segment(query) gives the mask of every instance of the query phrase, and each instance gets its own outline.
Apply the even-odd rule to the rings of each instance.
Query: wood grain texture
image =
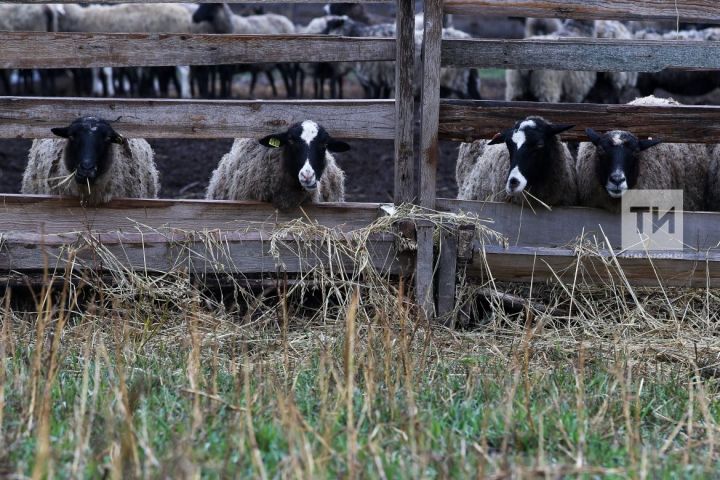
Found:
[[[277,226],[299,218],[305,218],[320,225],[346,232],[367,226],[381,215],[378,204],[332,203],[309,205],[287,212],[278,212],[270,204],[254,202],[191,200],[117,199],[102,207],[81,207],[77,198],[37,195],[23,195],[1,194],[0,199],[0,233],[16,232],[53,235],[80,232],[106,233],[111,232],[136,233],[142,230],[173,230],[178,232],[206,230],[230,231],[249,230],[269,232]]]
[[[440,232],[440,250],[438,262],[437,285],[437,312],[439,317],[445,317],[445,324],[453,329],[454,326],[454,318],[448,318],[448,315],[453,311],[455,304],[456,288],[457,280],[458,242],[457,231],[449,228],[442,228]]]
[[[0,32],[0,68],[75,68],[141,66],[208,65],[251,63],[298,62],[314,61],[318,62],[395,60],[395,39],[371,38],[352,38],[324,35],[246,35],[136,34],[13,32]]]
[[[462,40],[447,40],[442,42],[442,64],[446,66],[465,67],[527,69],[547,69],[564,70],[656,72],[666,68],[715,69],[720,68],[720,42],[680,41],[655,41],[595,39],[576,39],[541,40],[490,40],[484,39]]]
[[[397,43],[396,51],[397,55],[395,74],[395,117],[396,121],[394,150],[395,156],[394,183],[394,200],[396,204],[412,202],[416,199],[416,191],[413,142],[414,132],[414,93],[413,89],[414,79],[414,0],[398,0],[398,7],[396,19]]]
[[[562,134],[563,140],[588,141],[584,129],[590,127],[598,131],[617,129],[628,130],[640,137],[652,136],[666,142],[687,143],[720,143],[720,106],[643,106],[588,104],[559,104],[528,102],[477,101],[459,100],[442,100],[440,107],[439,136],[445,140],[470,141],[481,138],[491,138],[499,131],[530,115],[539,115],[554,123],[573,124],[577,127]]]
[[[510,246],[517,247],[561,248],[572,248],[580,238],[584,238],[587,242],[598,245],[607,242],[615,250],[621,249],[621,229],[620,216],[603,210],[580,207],[553,207],[552,211],[541,209],[533,210],[509,203],[487,202],[446,199],[438,199],[436,208],[441,211],[472,213],[489,220],[488,227],[506,236]],[[711,251],[720,251],[720,212],[683,212],[683,241],[687,253]]]
[[[329,100],[295,101],[243,101],[116,99],[83,98],[0,97],[0,138],[44,138],[52,136],[49,128],[67,125],[80,115],[92,115],[110,120],[117,131],[128,137],[159,138],[215,138],[258,137],[279,131],[294,123],[308,119],[315,119],[326,127],[331,135],[342,138],[394,139],[395,119],[394,102],[390,100],[333,101]]]
[[[716,0],[605,0],[445,0],[445,12],[450,13],[472,15],[488,15],[534,17],[548,17],[594,19],[639,20],[661,19],[688,22],[698,21],[712,23],[720,23],[720,11]]]
[[[497,281],[526,282],[553,282],[559,279],[565,282],[572,282],[575,275],[577,261],[581,263],[579,271],[578,282],[585,282],[589,284],[619,284],[624,285],[626,281],[633,286],[661,287],[665,288],[669,286],[703,288],[708,286],[712,288],[720,287],[720,252],[698,253],[659,254],[648,257],[628,254],[618,255],[615,259],[610,255],[577,257],[574,250],[514,247],[506,250],[498,247],[486,247],[484,255],[480,248],[472,264],[467,267],[467,276],[478,276],[486,278],[490,275]]]
[[[433,240],[434,226],[423,222],[419,222],[416,226],[416,235],[417,247],[415,269],[415,301],[425,319],[431,321],[435,319],[434,260],[434,245]]]
[[[420,205],[429,208],[434,208],[436,192],[436,185],[437,165],[439,153],[438,148],[438,117],[440,86],[439,82],[440,70],[440,55],[442,28],[442,0],[424,0],[424,27],[421,57],[422,61],[421,108],[420,112],[421,118],[419,185],[418,197]]]

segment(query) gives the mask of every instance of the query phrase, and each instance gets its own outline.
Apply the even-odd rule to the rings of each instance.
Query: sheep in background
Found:
[[[720,145],[715,145],[711,147],[711,160],[708,169],[708,174],[705,195],[707,209],[713,211],[720,211]]]
[[[107,121],[93,117],[80,117],[66,127],[52,129],[53,133],[62,139],[40,139],[34,140],[28,156],[28,164],[23,176],[21,190],[22,194],[48,194],[78,196],[82,202],[93,205],[105,203],[116,197],[156,198],[159,190],[158,174],[150,145],[143,139],[126,139],[114,131]]]
[[[540,70],[506,70],[506,88],[505,97],[507,101],[518,100],[526,100],[557,103],[562,102],[580,103],[584,100],[596,82],[596,72],[580,71]],[[561,37],[583,37],[592,38],[596,37],[594,22],[590,21],[566,20],[559,31],[551,35],[532,37],[538,39],[557,39]]]
[[[59,16],[59,31],[68,32],[144,33],[213,33],[208,25],[197,25],[192,22],[191,13],[192,9],[184,5],[156,3],[157,4],[137,4],[93,5],[83,8],[76,4],[64,5],[64,13]],[[152,67],[142,69],[139,88],[145,96],[155,92],[155,81],[158,81],[158,95],[167,96],[169,82],[173,82],[179,96],[185,95],[189,96],[189,83],[182,71],[174,67]],[[108,80],[104,86],[100,84],[98,71],[94,70],[93,94],[98,95],[102,94],[113,95],[113,79]],[[111,69],[104,69],[103,74],[112,75]]]
[[[596,82],[591,92],[588,93],[588,100],[598,103],[624,103],[637,96],[637,92],[636,88],[638,77],[638,72],[598,72]],[[595,21],[595,27],[597,38],[629,40],[634,39],[633,35],[627,27],[618,21],[603,20],[605,21]]]
[[[524,36],[525,38],[543,35],[549,35],[556,32],[562,28],[562,20],[554,18],[533,18],[529,17],[525,19],[525,32]]]
[[[675,95],[683,95],[694,96],[705,95],[720,87],[720,71],[694,71],[671,69],[666,69],[659,72],[643,72],[639,74],[637,84],[640,94],[645,96],[654,94],[656,89],[661,89]],[[716,41],[720,40],[720,29],[715,28],[703,30],[685,30],[660,33],[654,30],[642,30],[635,32],[634,38],[640,40],[679,40]]]
[[[344,202],[344,174],[338,166],[331,152],[343,152],[349,150],[349,145],[332,138],[323,127],[310,119],[290,126],[286,131],[270,135],[258,140],[247,138],[236,139],[229,153],[225,155],[212,175],[207,193],[206,199],[251,200],[270,202],[280,210],[292,209],[304,203],[333,202]]]
[[[191,18],[195,24],[210,26],[212,33],[225,34],[290,34],[295,33],[295,27],[289,19],[281,15],[273,14],[251,15],[246,17],[235,15],[226,3],[207,3],[199,6]],[[272,72],[279,66],[275,64],[256,64],[254,65],[225,65],[218,67],[221,80],[221,97],[232,97],[232,81],[234,74],[249,71],[251,75],[250,96],[253,93],[259,73],[265,73],[274,95],[278,96]],[[291,69],[281,68],[280,70],[289,96],[294,96],[295,88],[288,74]],[[206,92],[207,88],[201,85],[200,89],[202,93]]]
[[[681,144],[661,143],[658,139],[640,140],[630,132],[619,130],[613,130],[601,135],[588,128],[586,132],[591,141],[581,143],[578,151],[577,166],[578,187],[581,205],[600,208],[619,213],[621,206],[621,198],[628,189],[680,189],[684,191],[684,209],[689,210],[700,210],[704,208],[705,184],[704,180],[707,176],[710,162],[710,146],[699,144]],[[669,99],[662,99],[651,96],[634,100],[630,105],[660,106],[679,105],[676,101]]]
[[[517,122],[514,126],[499,133],[490,141],[484,140],[461,144],[456,165],[456,179],[459,191],[458,198],[465,200],[509,200],[515,203],[523,203],[526,191],[547,205],[574,205],[577,201],[577,185],[574,160],[566,144],[559,139],[558,134],[573,127],[572,125],[554,125],[537,116],[532,116]]]
[[[0,31],[53,32],[58,31],[58,14],[62,7],[53,5],[19,4],[0,4]],[[47,95],[54,95],[55,90],[54,86],[55,70],[38,70],[41,84],[41,91]],[[24,92],[34,93],[34,70],[30,69],[19,70],[18,80],[22,83]],[[2,81],[8,95],[12,95],[10,75],[2,72]]]

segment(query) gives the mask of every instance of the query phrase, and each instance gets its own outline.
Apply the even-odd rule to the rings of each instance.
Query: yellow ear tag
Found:
[[[268,143],[271,145],[271,146],[276,148],[280,146],[280,140],[276,138],[271,138]]]

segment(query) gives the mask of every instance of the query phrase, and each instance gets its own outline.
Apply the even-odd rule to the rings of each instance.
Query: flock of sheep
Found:
[[[391,98],[394,88],[394,62],[278,63],[241,65],[82,69],[72,69],[66,72],[51,70],[0,71],[0,85],[7,94],[36,94],[35,80],[39,79],[39,94],[57,96],[56,84],[59,76],[67,74],[71,78],[75,94],[79,96],[98,96],[169,97],[173,85],[177,97],[228,98],[233,97],[233,80],[236,74],[249,73],[251,77],[249,93],[252,97],[258,76],[264,75],[276,97],[275,73],[280,73],[288,97],[304,97],[306,77],[311,77],[314,98],[324,98],[326,81],[329,86],[331,97],[342,98],[344,83],[351,73],[361,86],[366,98]],[[371,17],[352,4],[332,4],[325,7],[327,13],[312,20],[306,25],[296,25],[284,15],[266,14],[241,16],[233,13],[227,4],[129,4],[81,6],[77,4],[55,5],[0,4],[0,30],[9,31],[93,32],[122,33],[271,34],[320,34],[365,37],[393,37],[395,33],[394,19]],[[461,98],[479,98],[479,80],[475,69],[444,69],[443,74],[443,93]],[[418,16],[415,23],[416,58],[418,69],[422,32],[422,17]],[[444,38],[470,38],[468,34],[452,27],[443,30]]]
[[[622,195],[630,189],[682,189],[686,210],[720,210],[720,145],[668,144],[656,139],[639,139],[630,132],[618,130],[600,133],[587,126],[588,142],[582,142],[576,150],[560,140],[560,134],[574,125],[555,125],[533,115],[498,133],[493,139],[461,144],[457,160],[456,177],[460,199],[481,200],[539,201],[549,205],[582,205],[619,211]],[[81,7],[69,4],[64,6],[0,5],[0,30],[13,21],[16,29],[33,30],[32,23],[61,31],[263,33],[309,32],[353,36],[395,36],[394,23],[373,23],[363,11],[341,11],[346,5],[327,6],[325,15],[300,28],[281,15],[237,16],[224,4],[183,5],[175,4],[136,4]],[[212,199],[271,201],[278,209],[290,209],[307,202],[344,202],[345,176],[332,154],[349,150],[349,145],[332,137],[319,122],[307,120],[261,139],[238,138],[212,174],[206,197]],[[128,140],[118,134],[106,120],[82,116],[66,127],[51,129],[58,138],[33,141],[22,183],[22,193],[73,195],[90,204],[106,203],[113,197],[157,197],[160,187],[151,147],[144,139]],[[703,83],[700,79],[664,72],[653,77],[624,72],[611,73],[507,70],[506,99],[529,99],[548,102],[583,102],[600,83],[617,99],[644,83],[672,90],[673,82]],[[669,34],[644,28],[632,33],[628,26],[618,21],[528,20],[526,26],[529,37],[674,38],[712,40],[720,38],[719,29],[690,30]],[[306,72],[331,83],[333,91],[342,91],[342,76],[352,69],[371,96],[391,95],[395,76],[393,66],[385,62],[370,62],[356,65],[343,63],[284,66],[288,89],[297,88],[297,80]],[[233,67],[206,67],[195,70],[192,76],[182,67],[146,69],[147,74],[170,81],[180,71],[178,91],[190,91],[190,78],[204,92],[209,92],[215,75],[232,77]],[[479,86],[475,69],[442,70],[443,87],[459,96],[478,96]],[[678,105],[676,101],[648,95],[629,102],[634,105]],[[134,78],[127,68],[105,73],[116,87]],[[453,28],[443,28],[444,38],[467,38],[467,34]],[[422,17],[416,17],[416,43],[422,40]],[[247,66],[254,74],[268,73],[272,66]],[[361,20],[334,13],[352,13]],[[709,75],[708,85],[716,85]]]

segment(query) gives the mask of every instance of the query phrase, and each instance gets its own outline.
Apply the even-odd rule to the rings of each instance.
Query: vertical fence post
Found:
[[[424,26],[422,52],[421,124],[419,175],[419,205],[431,209],[435,207],[436,181],[438,150],[439,86],[443,4],[441,0],[424,0]],[[417,240],[416,296],[419,304],[427,318],[434,318],[433,271],[434,256],[433,251],[433,225],[418,225]]]
[[[414,124],[414,94],[413,90],[414,62],[414,0],[397,0],[396,29],[395,103],[396,122],[395,137],[395,169],[394,200],[396,204],[412,202],[416,199],[416,188],[414,176],[414,157],[413,146]]]

